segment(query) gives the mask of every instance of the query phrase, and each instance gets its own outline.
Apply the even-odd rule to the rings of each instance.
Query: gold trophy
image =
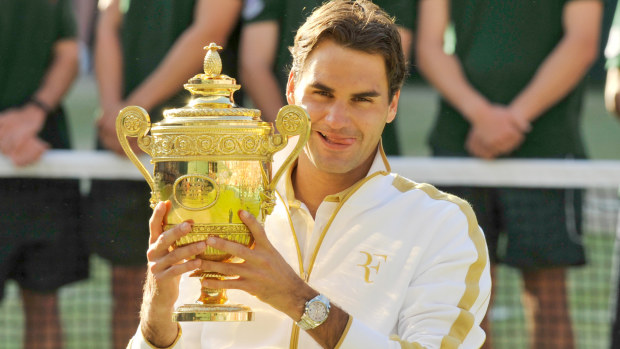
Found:
[[[222,48],[211,42],[204,60],[204,74],[195,75],[184,86],[193,96],[187,106],[163,111],[164,119],[160,122],[152,124],[146,110],[137,106],[129,106],[120,111],[116,123],[117,135],[126,154],[141,172],[151,188],[151,208],[161,201],[171,200],[172,206],[165,219],[165,230],[190,219],[194,221],[192,232],[175,242],[176,248],[215,236],[249,246],[253,244],[253,236],[237,215],[240,209],[247,210],[262,223],[275,204],[274,190],[276,183],[290,163],[296,159],[307,141],[310,131],[310,118],[303,108],[291,105],[283,107],[276,117],[277,134],[271,123],[260,121],[260,110],[240,108],[234,104],[233,93],[240,88],[234,79],[221,74],[222,64],[218,52]],[[200,297],[195,304],[187,304],[177,308],[173,316],[173,321],[251,321],[254,313],[248,306],[237,304],[228,304],[225,290],[202,288]],[[272,176],[271,164],[274,153],[285,147],[289,136],[300,135],[298,143],[281,168]],[[139,148],[151,157],[151,162],[154,166],[151,176],[128,144],[127,136],[136,137]],[[206,260],[231,262],[235,257],[208,246],[205,251],[195,257]],[[231,276],[197,270],[190,276],[222,279],[235,278]]]

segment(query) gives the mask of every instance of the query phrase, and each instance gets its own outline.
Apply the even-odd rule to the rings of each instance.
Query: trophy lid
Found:
[[[218,122],[241,121],[260,122],[261,111],[257,109],[241,108],[234,103],[233,94],[242,87],[237,84],[235,79],[221,73],[222,69],[222,62],[218,51],[223,48],[215,43],[211,43],[203,48],[207,51],[203,62],[204,73],[195,75],[183,87],[191,93],[192,98],[186,106],[181,108],[165,110],[163,124],[194,122]],[[191,118],[195,120],[188,120],[184,118]]]

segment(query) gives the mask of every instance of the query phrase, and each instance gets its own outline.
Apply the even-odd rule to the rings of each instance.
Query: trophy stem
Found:
[[[216,304],[225,304],[228,300],[225,289],[216,289],[202,287],[201,290],[201,294],[198,300],[199,303],[211,305]],[[226,279],[223,277],[202,276],[201,279],[207,278]]]
[[[239,304],[227,304],[228,300],[225,289],[215,289],[202,287],[201,294],[196,304],[187,304],[179,307],[173,314],[173,321],[220,321],[224,322],[237,321],[253,321],[253,312],[249,307]],[[189,276],[198,276],[202,279],[208,278],[224,280],[230,277],[217,273],[208,273],[193,274]]]

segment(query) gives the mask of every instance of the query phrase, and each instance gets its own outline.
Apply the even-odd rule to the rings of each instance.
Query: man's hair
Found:
[[[408,71],[401,43],[400,35],[392,17],[391,17],[379,7],[368,0],[332,0],[315,9],[302,26],[298,29],[294,42],[294,46],[290,48],[293,58],[291,70],[293,72],[295,81],[299,79],[304,68],[306,60],[312,51],[322,40],[330,39],[344,47],[372,54],[379,54],[384,58],[387,75],[390,101],[403,84]]]

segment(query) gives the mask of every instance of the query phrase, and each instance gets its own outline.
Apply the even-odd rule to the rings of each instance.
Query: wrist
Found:
[[[493,106],[489,102],[482,98],[480,99],[474,99],[473,101],[466,104],[460,110],[463,115],[472,125],[481,123],[485,123],[486,118],[491,113]]]
[[[34,107],[43,112],[44,115],[49,115],[54,109],[52,106],[33,95],[28,100],[27,105],[33,106]]]
[[[329,315],[330,309],[330,304],[329,299],[325,296],[320,294],[305,302],[304,311],[299,321],[296,322],[297,326],[304,330],[310,330],[315,328],[319,326],[324,323],[327,319]]]
[[[305,310],[305,303],[320,294],[304,282],[302,287],[298,287],[295,292],[290,292],[290,297],[287,302],[287,306],[281,310],[289,316],[294,322],[299,322]]]
[[[154,332],[148,329],[148,326],[141,325],[139,332],[139,334],[149,347],[156,349],[164,349],[173,348],[178,342],[181,337],[182,333],[182,329],[179,323],[173,323],[176,328],[176,333],[174,337],[170,336],[170,338],[165,338],[159,333]]]
[[[38,132],[42,129],[46,119],[48,115],[42,109],[35,105],[29,103],[22,106],[21,111],[21,117],[23,122],[29,125],[29,126],[32,131],[32,135],[36,136]]]
[[[513,120],[516,125],[522,133],[528,133],[531,129],[531,119],[527,113],[522,109],[517,106],[511,105],[508,109]]]

